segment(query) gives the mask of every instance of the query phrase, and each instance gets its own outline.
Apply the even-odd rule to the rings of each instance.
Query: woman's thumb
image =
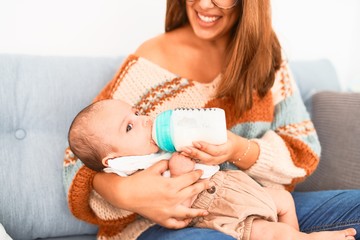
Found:
[[[158,174],[163,174],[167,169],[168,171],[168,162],[170,161],[166,160],[162,160],[149,167],[148,171],[149,170],[153,172],[156,172]]]

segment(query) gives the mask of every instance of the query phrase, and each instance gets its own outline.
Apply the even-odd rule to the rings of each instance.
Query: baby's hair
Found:
[[[102,103],[103,101],[94,102],[80,111],[76,116],[72,122],[69,129],[68,136],[69,147],[76,157],[80,159],[87,167],[95,171],[101,171],[106,167],[102,164],[102,160],[106,155],[106,153],[110,151],[111,147],[101,141],[100,136],[96,136],[88,125],[89,120],[100,110]]]

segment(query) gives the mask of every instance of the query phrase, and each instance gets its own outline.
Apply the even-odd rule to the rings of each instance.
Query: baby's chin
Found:
[[[151,148],[154,150],[150,153],[155,153],[160,151],[160,149],[153,139],[150,140]]]
[[[151,145],[146,147],[142,149],[145,153],[146,154],[151,154],[156,153],[160,151],[160,148],[155,144],[151,144]]]
[[[160,148],[156,145],[154,145],[154,152],[152,153],[156,153],[160,151]]]

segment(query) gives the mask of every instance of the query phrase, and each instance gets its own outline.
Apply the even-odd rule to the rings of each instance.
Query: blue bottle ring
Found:
[[[156,123],[156,137],[157,143],[160,149],[161,149],[168,152],[175,152],[176,150],[173,144],[171,133],[171,118],[173,110],[168,110],[159,114],[156,118],[155,125]]]

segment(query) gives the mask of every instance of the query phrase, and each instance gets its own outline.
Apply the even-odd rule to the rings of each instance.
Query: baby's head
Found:
[[[75,155],[88,167],[96,171],[100,171],[107,166],[107,160],[118,157],[124,156],[145,155],[157,152],[159,149],[152,139],[151,133],[152,129],[152,120],[147,116],[139,115],[138,111],[125,102],[111,99],[112,100],[104,100],[96,102],[88,106],[78,113],[71,125],[69,130],[68,139],[70,148]]]

